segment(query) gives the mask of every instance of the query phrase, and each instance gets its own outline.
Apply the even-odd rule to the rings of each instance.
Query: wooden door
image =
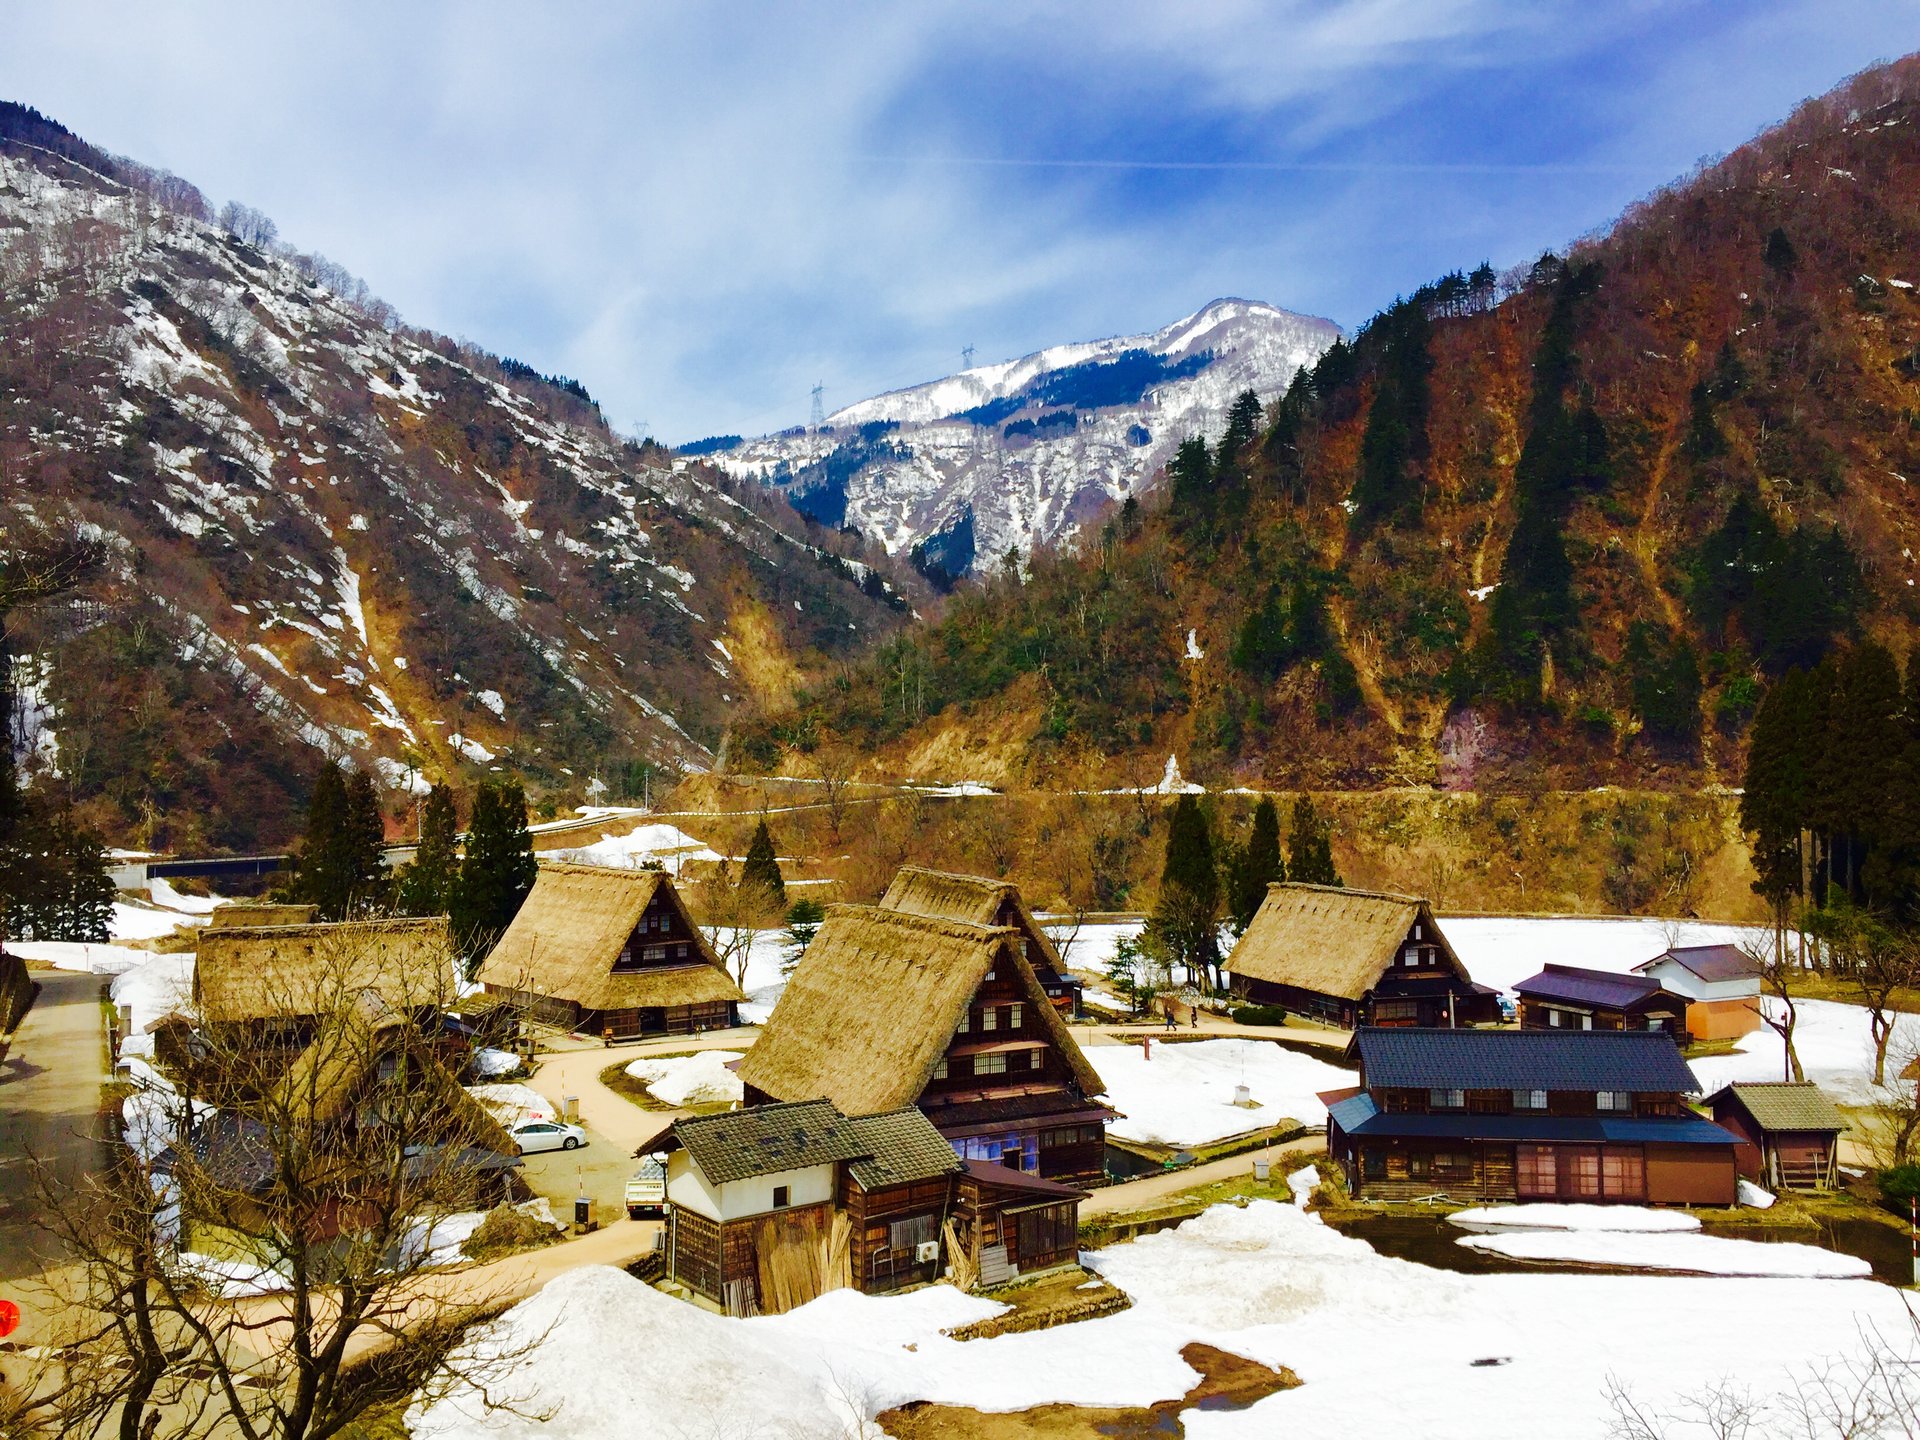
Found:
[[[1601,1149],[1596,1146],[1566,1146],[1561,1148],[1556,1162],[1560,1173],[1560,1199],[1571,1201],[1588,1201],[1600,1199],[1603,1193]]]
[[[1516,1147],[1516,1192],[1519,1199],[1555,1199],[1559,1196],[1555,1148],[1549,1145],[1521,1144]]]

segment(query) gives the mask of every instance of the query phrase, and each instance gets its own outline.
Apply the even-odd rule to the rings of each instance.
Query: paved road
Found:
[[[102,978],[91,974],[36,969],[41,991],[0,1066],[0,1283],[39,1273],[48,1245],[44,1230],[34,1222],[36,1203],[30,1168],[34,1156],[68,1177],[87,1173],[100,1162],[101,1148],[93,1136],[107,1060],[98,999]]]
[[[1133,1180],[1095,1189],[1079,1207],[1082,1220],[1106,1217],[1149,1209],[1175,1196],[1222,1180],[1251,1175],[1253,1161],[1263,1152],[1255,1152],[1225,1158],[1174,1171],[1148,1175]],[[1280,1156],[1303,1152],[1324,1153],[1324,1137],[1304,1136],[1284,1143],[1269,1152],[1276,1164],[1270,1178],[1280,1199],[1288,1195],[1282,1168],[1277,1163]]]

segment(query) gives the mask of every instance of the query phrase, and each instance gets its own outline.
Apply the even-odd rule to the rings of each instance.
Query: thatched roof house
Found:
[[[1280,1005],[1308,1017],[1351,1028],[1360,1025],[1446,1025],[1498,1020],[1497,992],[1474,984],[1421,897],[1283,882],[1270,885],[1267,897],[1225,963],[1235,994],[1259,1003]]]
[[[780,998],[760,1040],[737,1067],[750,1102],[825,1099],[846,1114],[861,1117],[916,1104],[964,1157],[993,1160],[1051,1176],[1101,1178],[1103,1127],[1111,1112],[1094,1099],[1105,1087],[1076,1045],[1028,963],[1022,932],[879,907],[834,906]]]
[[[388,1008],[411,1014],[449,1004],[455,989],[454,950],[445,916],[278,926],[209,928],[201,935],[194,971],[194,1004],[204,1025],[309,1020],[341,1010],[361,992],[373,992]]]
[[[316,920],[318,907],[312,904],[227,901],[215,906],[208,916],[208,928],[249,928],[313,924]]]
[[[1021,931],[1026,948],[1026,958],[1053,1004],[1070,1015],[1076,1008],[1081,985],[1070,977],[1052,940],[1026,906],[1018,886],[1006,881],[908,866],[899,870],[878,905],[882,908],[989,927],[1010,927]]]
[[[567,1029],[622,1038],[648,1034],[680,1034],[737,1024],[737,1005],[746,998],[691,919],[670,878],[662,872],[568,864],[541,864],[532,892],[476,974],[488,992],[522,1004],[535,1019]]]

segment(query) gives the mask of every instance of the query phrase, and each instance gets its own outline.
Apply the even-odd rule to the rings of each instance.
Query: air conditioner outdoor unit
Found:
[[[939,1246],[937,1241],[920,1242],[916,1248],[916,1263],[932,1262],[938,1260]]]

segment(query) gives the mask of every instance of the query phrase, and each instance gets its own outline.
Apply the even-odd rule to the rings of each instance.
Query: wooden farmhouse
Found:
[[[1700,1085],[1668,1036],[1647,1031],[1361,1029],[1354,1038],[1361,1085],[1321,1097],[1329,1104],[1328,1148],[1357,1199],[1409,1199],[1437,1195],[1465,1199],[1711,1204],[1734,1203],[1738,1136],[1692,1112],[1685,1101]]]
[[[1072,1185],[1104,1184],[1104,1127],[1114,1113],[1097,1099],[1104,1085],[1077,1047],[1026,958],[1026,936],[1016,927],[992,927],[877,907],[835,905],[800,962],[757,1041],[737,1066],[747,1105],[825,1099],[845,1115],[866,1116],[917,1105],[962,1159],[995,1161],[1019,1171]]]
[[[1688,1001],[1669,992],[1650,976],[1617,973],[1549,963],[1540,973],[1516,984],[1520,1027],[1527,1029],[1657,1030],[1674,1036],[1678,1044],[1688,1043],[1684,1021]]]
[[[1742,1082],[1726,1086],[1706,1101],[1715,1121],[1741,1140],[1736,1156],[1741,1175],[1771,1189],[1828,1190],[1838,1185],[1838,1141],[1848,1124],[1831,1101],[1811,1082]]]
[[[824,1100],[767,1105],[679,1121],[648,1149],[667,1153],[668,1277],[733,1315],[778,1314],[835,1287],[882,1293],[937,1279],[957,1257],[962,1270],[989,1284],[1076,1260],[1078,1205],[1085,1193],[990,1163],[963,1162],[915,1106],[862,1117],[846,1117]]]
[[[1497,992],[1473,981],[1441,931],[1426,900],[1410,896],[1283,882],[1271,885],[1265,900],[1225,963],[1234,995],[1250,1003],[1280,1006],[1294,1014],[1345,1028],[1368,1026],[1448,1027],[1497,1022],[1500,1016]]]
[[[200,934],[193,978],[193,1004],[202,1028],[244,1027],[266,1047],[302,1047],[312,1038],[317,1021],[350,1007],[362,994],[373,993],[389,1010],[421,1020],[447,1007],[455,992],[454,948],[445,916],[315,924],[209,927]]]
[[[1049,999],[1065,1017],[1076,1013],[1083,986],[1069,974],[1054,944],[1026,906],[1017,887],[1009,882],[907,866],[899,871],[878,904],[883,908],[995,928],[1013,928],[1021,933],[1028,963]]]
[[[531,894],[476,973],[486,992],[521,1007],[531,1021],[617,1041],[651,1035],[684,1035],[738,1024],[738,1005],[746,998],[692,921],[670,878],[662,872],[571,864],[541,864]]]
[[[1759,966],[1736,945],[1675,947],[1634,968],[1636,973],[1648,977],[1687,1001],[1684,1027],[1696,1041],[1738,1038],[1761,1026],[1761,979]]]

